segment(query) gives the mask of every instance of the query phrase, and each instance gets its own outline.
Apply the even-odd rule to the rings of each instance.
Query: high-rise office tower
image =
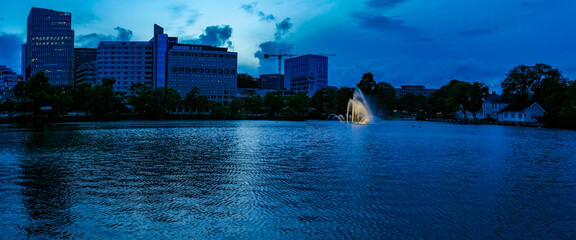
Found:
[[[51,85],[62,87],[73,86],[74,66],[74,32],[71,27],[71,13],[33,7],[28,15],[27,26],[27,41],[25,45],[25,54],[23,54],[25,68],[23,72],[26,80],[38,72],[43,71],[48,78]]]
[[[326,88],[328,85],[328,57],[324,56],[308,54],[310,55],[305,55],[288,59],[285,60],[285,74],[284,83],[287,88],[295,92],[305,92],[309,97],[313,96],[316,91]]]

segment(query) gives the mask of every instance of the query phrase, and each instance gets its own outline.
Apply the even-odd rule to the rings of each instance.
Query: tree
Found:
[[[277,90],[273,92],[269,92],[265,95],[264,102],[265,100],[265,105],[269,110],[269,114],[273,115],[274,117],[278,117],[280,113],[283,109],[285,106],[284,97],[281,91]]]
[[[446,100],[447,108],[451,113],[455,113],[461,110],[467,120],[467,114],[470,98],[471,100],[470,89],[471,85],[466,82],[457,82],[451,90]]]
[[[364,74],[361,80],[357,85],[357,89],[358,87],[362,92],[365,95],[371,95],[374,90],[377,86],[377,84],[375,80],[374,79],[373,74],[369,72]]]
[[[383,113],[392,111],[397,102],[396,91],[393,86],[389,83],[383,82],[378,82],[374,89],[372,93],[371,98],[375,103],[376,108]]]
[[[87,104],[87,108],[90,114],[97,118],[101,118],[109,114],[114,113],[118,113],[122,110],[123,106],[122,101],[122,94],[113,90],[113,86],[116,80],[111,78],[104,78],[100,84],[93,86],[88,98],[86,102]]]
[[[313,113],[320,117],[324,118],[328,115],[337,112],[338,106],[338,100],[337,91],[333,88],[325,88],[315,92],[315,93],[310,100],[311,106],[315,109]]]
[[[241,73],[243,74],[237,74],[237,88],[258,88],[258,84],[253,77],[245,73]]]
[[[194,87],[186,96],[184,100],[184,104],[192,109],[195,114],[197,115],[201,112],[203,113],[205,109],[208,104],[208,98],[204,95],[200,95],[200,89],[196,87]]]
[[[489,92],[489,91],[488,87],[481,83],[475,82],[473,84],[469,86],[470,96],[470,98],[466,107],[473,115],[475,121],[477,120],[477,116],[476,113],[482,110],[482,105],[484,101],[484,99],[488,96]]]
[[[128,90],[129,90],[130,93],[127,98],[128,104],[132,105],[134,107],[134,111],[139,113],[141,114],[145,114],[149,104],[152,91],[151,89],[142,83],[132,83]]]
[[[337,92],[337,96],[338,108],[336,114],[345,114],[347,113],[348,103],[353,96],[354,92],[354,89],[352,88],[341,87]]]
[[[304,114],[310,107],[310,100],[306,93],[302,92],[298,92],[295,96],[288,97],[288,102],[287,106],[290,114],[292,117],[296,116],[300,118],[304,118]]]
[[[434,92],[428,97],[428,105],[430,113],[439,113],[445,115],[445,114],[454,113],[454,109],[453,109],[447,104],[447,100],[451,92],[455,85],[459,84],[464,82],[457,80],[451,80],[450,82]]]
[[[165,115],[169,114],[170,110],[175,107],[180,100],[180,94],[171,88],[159,87],[152,90],[150,96],[149,101],[147,105],[148,107],[146,110],[148,116],[156,118],[164,119]]]
[[[554,88],[554,85],[558,86],[567,87],[568,85],[568,81],[561,73],[558,69],[554,69],[549,65],[539,63],[533,66],[520,65],[513,68],[507,75],[501,85],[505,93],[517,94],[522,100],[527,100],[529,95],[535,95],[536,101],[541,102],[550,94],[551,88]]]
[[[252,94],[247,96],[243,98],[245,110],[253,116],[255,114],[259,114],[262,112],[262,108],[263,104],[262,98],[260,95]]]
[[[45,76],[44,72],[38,72],[27,81],[26,82],[22,81],[18,83],[14,90],[15,96],[19,101],[23,110],[27,110],[32,111],[35,118],[40,114],[41,107],[47,106],[52,108],[57,107],[58,100],[61,90],[49,84],[49,79]]]

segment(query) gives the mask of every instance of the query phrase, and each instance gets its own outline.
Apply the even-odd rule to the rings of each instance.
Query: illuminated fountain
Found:
[[[347,112],[345,116],[332,114],[327,118],[330,120],[338,120],[343,123],[358,124],[365,124],[369,122],[373,119],[373,116],[366,100],[363,94],[360,89],[356,88],[353,95],[353,98],[349,100],[347,108]]]

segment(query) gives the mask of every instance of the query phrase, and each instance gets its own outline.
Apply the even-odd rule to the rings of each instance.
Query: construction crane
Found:
[[[264,54],[264,58],[274,57],[278,57],[278,74],[280,75],[282,74],[281,69],[282,71],[282,58],[285,57],[290,57],[301,56],[303,55],[289,54],[282,54],[282,50],[280,48],[279,53],[280,54]],[[334,54],[328,54],[324,55],[318,55],[321,56],[327,56],[325,57],[332,56],[337,56]],[[315,54],[313,55],[317,55],[319,54]]]
[[[282,54],[282,50],[280,48],[279,53],[280,54],[264,54],[264,58],[274,57],[278,57],[278,74],[281,75],[281,68],[282,58],[285,57],[291,57],[296,56],[298,55],[290,54]]]

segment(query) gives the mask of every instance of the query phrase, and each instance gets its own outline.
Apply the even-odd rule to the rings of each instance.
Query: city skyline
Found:
[[[498,90],[500,83],[511,68],[519,64],[532,65],[541,61],[559,69],[572,80],[576,74],[576,63],[571,60],[576,51],[573,41],[576,34],[567,27],[576,19],[570,12],[576,5],[569,1],[508,1],[504,3],[493,1],[476,1],[454,4],[450,1],[427,2],[414,0],[376,0],[354,3],[324,0],[281,2],[223,2],[216,7],[207,3],[189,3],[182,1],[169,0],[158,3],[151,1],[140,1],[136,4],[123,2],[97,1],[27,1],[16,3],[0,3],[5,12],[0,19],[0,61],[20,74],[20,48],[14,46],[24,43],[26,28],[26,17],[32,7],[45,8],[72,13],[72,28],[75,32],[75,47],[97,47],[93,44],[100,40],[119,40],[148,41],[153,33],[149,26],[155,23],[163,26],[168,34],[178,36],[184,42],[228,47],[238,53],[238,72],[255,75],[276,73],[277,59],[263,59],[264,52],[274,54],[278,47],[295,54],[338,54],[330,60],[328,86],[353,87],[365,72],[372,72],[377,80],[388,82],[395,86],[407,84],[421,84],[431,88],[438,88],[452,79],[483,82],[493,90]]]

